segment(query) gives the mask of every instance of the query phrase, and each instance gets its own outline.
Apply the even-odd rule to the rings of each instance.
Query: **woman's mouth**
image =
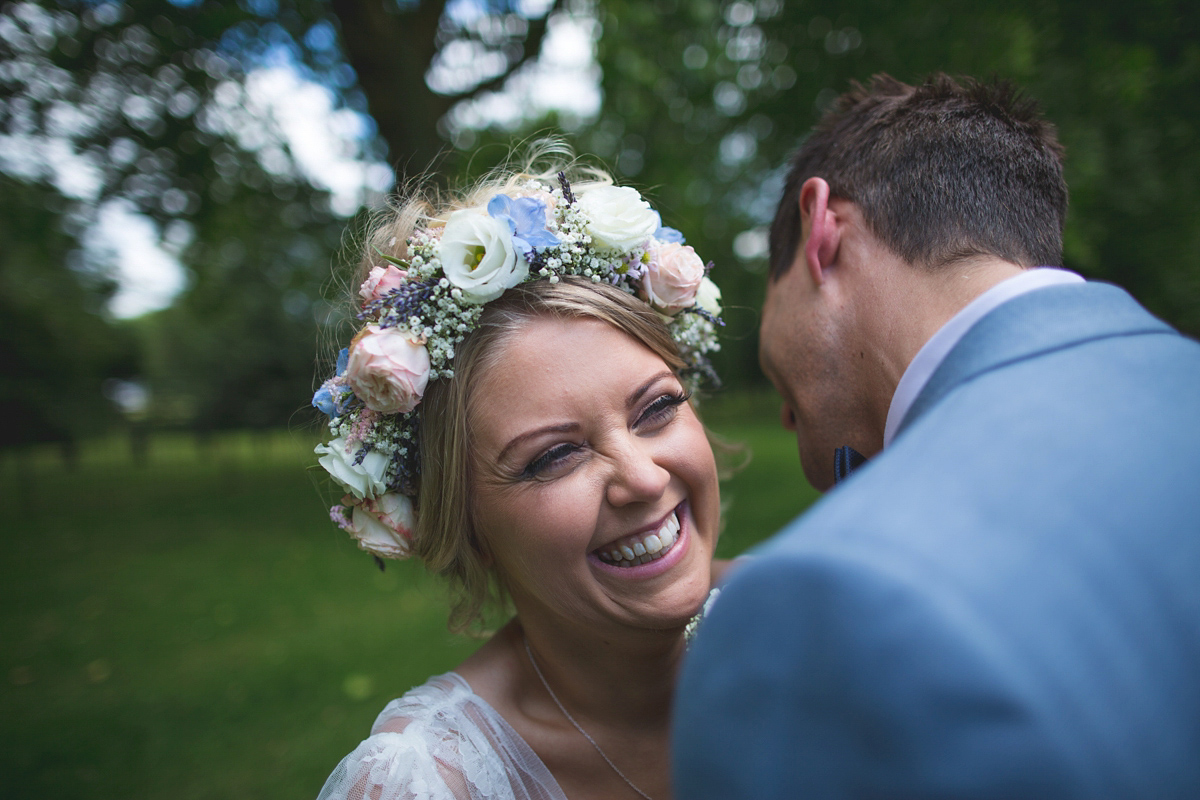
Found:
[[[676,508],[656,531],[631,535],[595,551],[595,555],[603,562],[618,567],[633,567],[663,558],[676,544],[680,537],[680,522]]]

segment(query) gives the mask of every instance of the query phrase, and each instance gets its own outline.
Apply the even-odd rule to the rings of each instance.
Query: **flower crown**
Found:
[[[452,379],[455,349],[477,325],[485,305],[523,282],[544,279],[556,284],[562,276],[579,276],[597,283],[606,282],[647,301],[664,319],[684,361],[683,378],[694,383],[705,377],[716,379],[705,354],[717,350],[716,326],[721,324],[720,290],[706,276],[709,269],[676,230],[662,226],[659,214],[632,188],[599,183],[585,185],[576,196],[562,172],[555,187],[533,178],[491,198],[486,206],[454,211],[442,226],[418,229],[407,241],[407,260],[378,253],[381,264],[371,269],[359,292],[363,303],[357,319],[367,323],[338,355],[335,375],[319,387],[311,403],[328,416],[332,441],[316,446],[319,462],[348,493],[330,511],[330,518],[377,558],[407,558],[416,524],[412,499],[417,493],[420,468],[418,438],[420,403],[430,381]]]

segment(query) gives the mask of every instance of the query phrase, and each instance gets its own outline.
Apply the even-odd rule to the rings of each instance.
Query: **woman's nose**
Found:
[[[652,443],[633,441],[623,447],[620,456],[614,459],[613,470],[607,489],[607,499],[613,506],[622,506],[639,502],[652,502],[661,498],[670,481],[670,472],[656,461]]]

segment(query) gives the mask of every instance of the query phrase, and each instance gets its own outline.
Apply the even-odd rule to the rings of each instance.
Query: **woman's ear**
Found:
[[[806,264],[815,284],[820,285],[825,281],[825,273],[836,259],[840,238],[840,231],[835,214],[829,209],[830,186],[821,178],[814,177],[808,179],[802,186],[799,197],[802,228],[805,234],[804,251]]]

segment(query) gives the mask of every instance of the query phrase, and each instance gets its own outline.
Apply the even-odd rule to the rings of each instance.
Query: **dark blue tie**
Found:
[[[841,446],[835,450],[835,462],[834,466],[835,476],[835,484],[844,480],[856,469],[868,460],[865,457],[849,446]]]

